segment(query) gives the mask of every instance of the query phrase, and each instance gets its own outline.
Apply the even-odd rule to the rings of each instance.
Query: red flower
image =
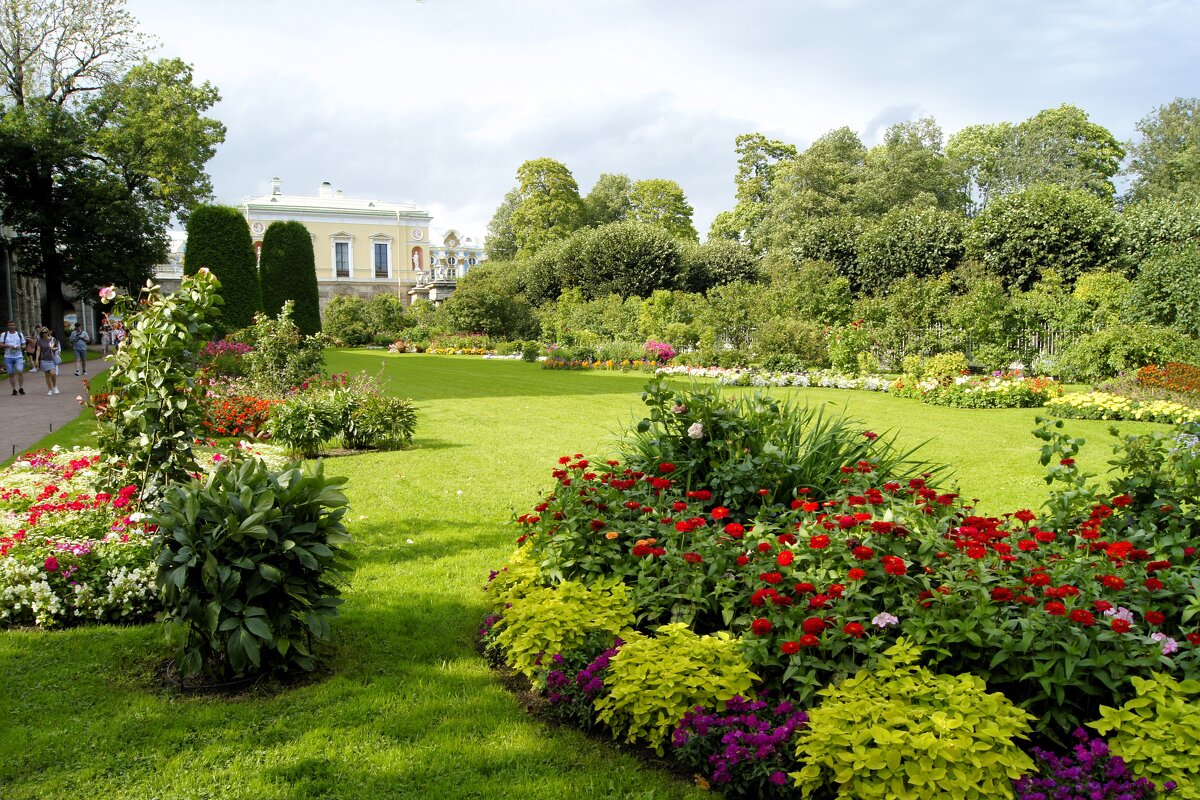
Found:
[[[672,505],[672,509],[677,512],[684,511],[687,507],[687,503],[683,501],[675,501]]]
[[[774,572],[764,572],[759,575],[759,579],[769,584],[778,584],[782,579],[781,573],[772,571]]]
[[[1158,591],[1164,588],[1162,581],[1156,578],[1148,578],[1144,583],[1145,588],[1149,591]]]
[[[847,578],[851,581],[859,581],[863,580],[867,577],[867,573],[863,570],[859,568],[853,568],[849,570]]]
[[[1186,640],[1191,644],[1196,646],[1200,646],[1200,633],[1194,632],[1186,634]]]
[[[1075,464],[1075,460],[1072,458],[1065,458],[1060,460],[1060,465],[1069,467]]]
[[[762,541],[764,542],[759,542],[756,548],[760,553],[768,553],[771,549],[771,543],[767,541]]]
[[[810,538],[809,547],[816,550],[823,549],[829,546],[830,542],[830,537],[823,535],[817,535]]]
[[[907,567],[903,559],[895,556],[884,556],[881,559],[885,569],[885,573],[889,575],[902,576],[907,573]]]
[[[658,465],[659,472],[664,474],[673,472],[675,469],[675,464],[668,462],[663,462]]]
[[[824,619],[817,617],[809,617],[802,622],[802,629],[805,633],[817,635],[824,631],[830,625]]]
[[[785,655],[793,655],[799,652],[800,648],[800,643],[795,641],[788,641],[782,643],[780,648],[782,653]]]
[[[1047,613],[1053,616],[1062,616],[1066,614],[1066,607],[1062,602],[1053,601],[1046,603],[1045,608]]]
[[[790,550],[784,550],[778,554],[776,559],[779,566],[783,567],[790,566],[794,561],[794,553]]]
[[[857,526],[858,522],[854,516],[848,515],[843,515],[838,520],[838,526],[843,529],[849,529]]]
[[[1110,625],[1112,630],[1117,633],[1128,633],[1131,629],[1131,625],[1127,620],[1113,618]]]
[[[726,534],[734,538],[740,538],[743,536],[745,529],[740,523],[732,522],[725,526],[724,531]]]
[[[57,571],[59,567],[59,563],[56,557],[52,556],[46,558],[44,564],[45,570],[49,572],[53,572]]]
[[[746,566],[749,562],[749,557],[743,554],[737,557],[736,562],[738,566]]]
[[[1012,590],[1004,587],[997,587],[992,590],[990,594],[992,600],[996,602],[1011,602],[1014,598],[1014,594]]]
[[[719,520],[727,518],[730,514],[730,510],[726,507],[718,506],[711,511],[711,515],[714,520]]]
[[[1158,611],[1148,611],[1144,613],[1144,618],[1147,623],[1155,626],[1160,625],[1165,621],[1165,614]]]
[[[688,552],[683,554],[683,559],[687,562],[693,564],[703,563],[703,558],[700,554],[693,552]]]
[[[967,547],[965,551],[968,557],[974,559],[980,559],[986,556],[987,552],[986,548],[980,545],[972,545]]]
[[[1076,609],[1071,611],[1069,616],[1072,621],[1079,623],[1085,626],[1092,626],[1095,621],[1094,615],[1090,612],[1082,609]]]
[[[799,640],[799,644],[805,647],[816,647],[821,643],[817,636],[809,634],[802,635]]]
[[[850,622],[843,626],[842,631],[845,634],[857,638],[861,638],[864,633],[864,628],[860,623],[854,622]]]
[[[1114,590],[1120,590],[1125,588],[1125,581],[1118,576],[1112,575],[1099,576],[1098,580],[1107,588]]]
[[[1123,494],[1117,496],[1112,499],[1113,506],[1120,507],[1129,506],[1132,502],[1132,497],[1127,494]]]
[[[844,585],[837,583],[832,583],[827,587],[826,592],[830,597],[837,598],[841,598],[845,590]]]
[[[772,630],[773,626],[769,619],[759,619],[753,620],[751,628],[754,634],[761,636],[767,634]]]
[[[853,548],[852,553],[853,557],[859,560],[869,560],[873,558],[875,554],[875,552],[872,548],[864,546],[860,546]]]
[[[814,584],[810,583],[802,583],[804,582],[795,584],[794,589],[796,593],[801,595],[806,594],[815,593],[816,590]]]
[[[812,512],[817,511],[820,507],[820,503],[813,501],[803,502],[801,508],[806,512]]]

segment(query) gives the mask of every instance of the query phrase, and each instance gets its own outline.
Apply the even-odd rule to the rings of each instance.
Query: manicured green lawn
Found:
[[[516,533],[505,525],[513,510],[524,511],[547,485],[558,454],[610,452],[612,436],[640,412],[641,374],[551,372],[519,362],[359,351],[332,351],[328,367],[379,373],[391,392],[416,399],[419,406],[418,434],[413,449],[331,460],[328,471],[348,476],[358,569],[336,628],[331,678],[280,693],[255,692],[235,699],[180,696],[161,686],[154,674],[166,655],[158,628],[85,628],[62,632],[11,631],[0,633],[0,794],[6,800],[56,798],[541,798],[610,797],[651,798],[712,796],[571,730],[547,726],[527,716],[516,698],[503,689],[473,650],[473,634],[484,611],[483,578],[509,554]],[[955,462],[964,491],[994,512],[1038,505],[1042,493],[1032,411],[961,411],[860,392],[813,389],[773,393],[843,407],[876,432],[895,428],[907,444],[930,440],[925,457]],[[1069,422],[1069,429],[1096,443],[1079,461],[1100,469],[1109,455],[1105,423]]]

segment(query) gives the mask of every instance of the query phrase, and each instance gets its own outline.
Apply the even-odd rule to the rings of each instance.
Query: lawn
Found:
[[[505,559],[517,534],[504,523],[537,500],[558,454],[611,452],[613,436],[640,412],[641,374],[553,372],[519,362],[361,351],[331,351],[329,369],[377,372],[393,393],[414,398],[420,410],[417,437],[411,450],[332,459],[328,471],[348,476],[357,571],[335,634],[331,677],[284,691],[255,690],[235,698],[179,696],[154,677],[166,655],[158,627],[90,627],[61,632],[15,631],[0,633],[0,796],[8,800],[92,796],[108,798],[567,798],[593,796],[644,798],[710,796],[601,742],[535,721],[500,684],[473,650],[473,635],[484,609],[482,579]],[[988,512],[1037,506],[1043,493],[1037,441],[1030,434],[1036,411],[960,411],[856,391],[790,389],[771,392],[803,402],[832,404],[880,432],[893,428],[906,445],[929,441],[924,457],[953,463],[966,496],[979,497]],[[1100,470],[1110,454],[1106,423],[1070,421],[1067,429],[1090,440],[1080,464]],[[84,444],[88,425],[71,428]]]

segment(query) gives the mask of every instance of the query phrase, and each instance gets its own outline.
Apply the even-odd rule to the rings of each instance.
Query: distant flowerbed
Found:
[[[926,404],[964,408],[1030,408],[1045,405],[1047,401],[1063,395],[1063,386],[1053,379],[1044,377],[1028,377],[1018,372],[977,376],[963,375],[949,379],[927,378],[922,380],[906,375],[895,381],[891,387],[893,395],[919,399]]]
[[[1200,410],[1177,403],[1163,400],[1137,400],[1109,393],[1096,391],[1084,393],[1070,394],[1046,402],[1047,410],[1059,417],[1082,419],[1142,421],[1175,424],[1200,421]]]
[[[814,387],[864,390],[869,391],[889,391],[889,380],[883,376],[877,375],[858,376],[846,374],[831,370],[815,370],[807,372],[792,372],[770,371],[748,368],[695,367],[687,366],[670,366],[657,369],[660,375],[715,379],[720,385],[766,387]]]
[[[658,361],[647,359],[597,360],[556,358],[551,356],[541,361],[543,369],[564,370],[654,371],[659,365]]]
[[[1200,393],[1200,366],[1173,362],[1169,362],[1162,366],[1154,365],[1148,365],[1138,370],[1136,374],[1136,380],[1138,384],[1147,387],[1177,392],[1187,392]]]

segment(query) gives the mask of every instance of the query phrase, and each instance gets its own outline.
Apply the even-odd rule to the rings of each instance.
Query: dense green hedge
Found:
[[[184,267],[185,274],[194,275],[202,268],[208,268],[220,281],[222,298],[224,303],[221,317],[214,326],[217,334],[251,325],[255,313],[263,309],[262,295],[256,264],[256,258],[247,222],[238,210],[230,206],[204,205],[193,210],[188,220]]]
[[[288,299],[294,301],[293,320],[304,336],[316,334],[321,330],[321,324],[317,281],[311,235],[303,223],[296,221],[275,221],[269,226],[264,234],[261,253],[260,272],[264,310],[271,316],[277,316]]]

